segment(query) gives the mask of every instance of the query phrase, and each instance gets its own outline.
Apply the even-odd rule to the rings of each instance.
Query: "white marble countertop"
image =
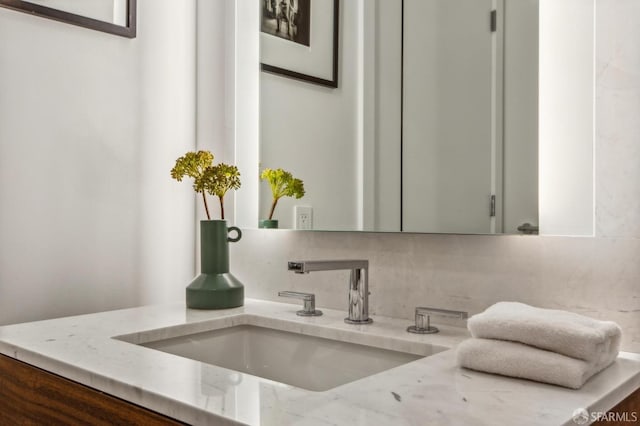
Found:
[[[468,336],[466,329],[442,326],[440,334],[418,335],[406,333],[407,321],[376,316],[372,325],[355,326],[343,323],[344,312],[325,309],[322,317],[306,318],[296,316],[297,305],[247,299],[244,307],[218,311],[187,310],[183,303],[144,307],[0,327],[0,353],[4,354],[190,424],[333,425],[545,425],[573,424],[572,417],[575,408],[585,408],[592,412],[603,412],[611,408],[640,386],[640,354],[622,353],[613,365],[587,382],[580,391],[465,370],[455,366],[454,350],[437,351],[453,347]],[[204,331],[236,324],[250,324],[410,352],[433,349],[436,354],[324,392],[312,392],[147,348],[112,338],[126,334],[128,341],[136,343]]]

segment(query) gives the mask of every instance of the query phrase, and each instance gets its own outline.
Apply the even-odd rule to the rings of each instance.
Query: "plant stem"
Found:
[[[207,202],[205,192],[203,191],[202,193],[205,209],[208,221],[209,220],[211,220],[210,216]]]
[[[225,218],[224,212],[223,197],[219,197],[220,205],[221,215],[221,219],[224,220]]]
[[[271,208],[270,213],[268,219],[268,220],[272,220],[273,215],[278,201],[279,200],[278,198],[274,198]]]

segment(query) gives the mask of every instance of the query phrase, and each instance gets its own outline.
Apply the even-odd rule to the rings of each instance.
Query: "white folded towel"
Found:
[[[617,357],[620,345],[621,335],[620,327],[614,322],[597,320],[578,314],[559,310],[543,309],[516,302],[499,302],[481,313],[473,316],[469,319],[467,324],[472,336],[478,338],[507,340],[526,344],[590,362],[596,365],[606,364]]]
[[[476,338],[472,338],[461,343],[457,349],[457,361],[460,366],[475,370],[558,385],[578,390],[590,377],[604,369],[614,361],[615,357],[606,362],[598,363],[576,359],[563,355],[514,342]]]

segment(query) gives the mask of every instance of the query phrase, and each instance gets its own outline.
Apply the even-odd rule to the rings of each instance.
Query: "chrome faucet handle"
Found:
[[[422,334],[431,334],[439,332],[438,328],[430,325],[430,315],[449,318],[468,319],[468,313],[466,312],[424,307],[416,307],[415,312],[415,325],[409,326],[406,330],[411,333]]]
[[[310,293],[297,292],[293,291],[281,291],[277,294],[282,297],[287,297],[299,299],[303,300],[304,305],[304,309],[296,312],[298,316],[322,316],[322,311],[315,309],[315,295]]]

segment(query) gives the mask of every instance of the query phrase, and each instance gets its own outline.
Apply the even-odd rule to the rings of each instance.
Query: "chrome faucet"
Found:
[[[306,261],[294,261],[288,262],[288,270],[300,274],[308,273],[318,271],[343,270],[351,270],[349,286],[348,301],[348,316],[344,321],[350,324],[369,324],[374,321],[368,316],[368,298],[369,294],[368,285],[368,260],[310,260]]]

